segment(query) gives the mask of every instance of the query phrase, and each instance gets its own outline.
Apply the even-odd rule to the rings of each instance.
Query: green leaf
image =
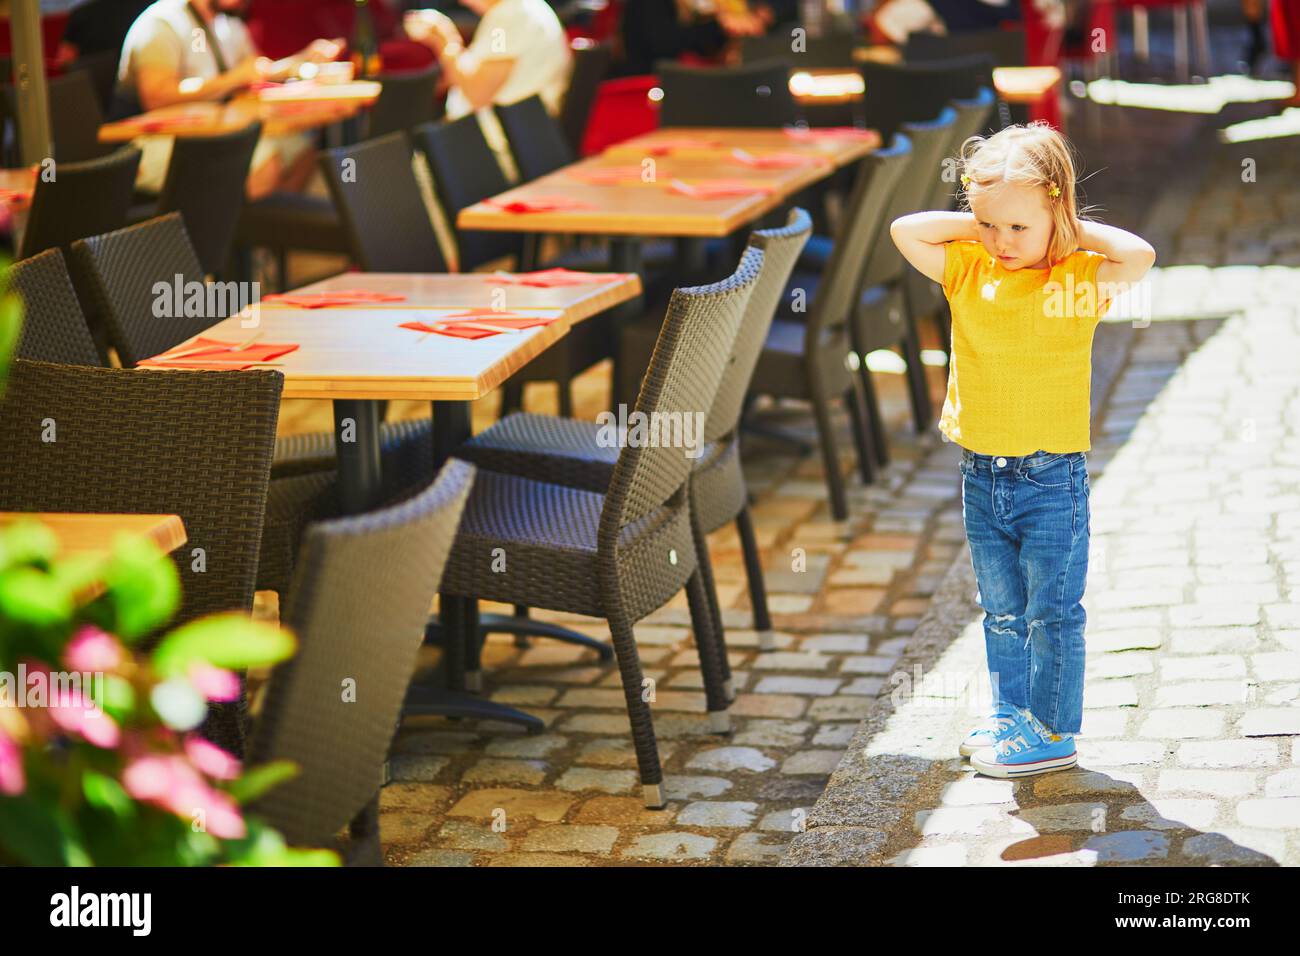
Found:
[[[152,542],[138,538],[121,537],[117,541],[104,572],[105,589],[115,612],[115,621],[111,629],[122,640],[130,642],[146,635],[160,627],[172,616],[179,604],[180,596],[179,576],[172,561]]]
[[[128,680],[120,676],[112,674],[104,674],[102,688],[102,698],[99,702],[101,707],[106,714],[119,724],[126,724],[134,714],[136,706],[136,692]]]
[[[5,294],[0,301],[0,392],[5,381],[12,356],[16,348],[23,317],[23,308],[21,300],[15,294]]]
[[[135,804],[118,781],[107,775],[88,770],[82,774],[82,787],[87,803],[93,807],[105,810],[124,820],[135,814]]]
[[[251,667],[272,665],[291,656],[297,643],[291,634],[272,625],[254,621],[239,612],[206,617],[183,626],[164,637],[152,656],[156,672],[165,677],[184,676],[193,664],[200,662],[232,670],[243,670]]]
[[[226,789],[233,799],[242,806],[258,798],[275,787],[297,776],[301,770],[296,763],[286,760],[279,760],[247,769],[238,779],[231,782]]]
[[[0,846],[23,864],[35,866],[64,866],[70,864],[67,842],[57,817],[57,810],[37,800],[28,793],[14,797],[0,797]]]
[[[58,539],[48,527],[34,519],[19,519],[0,532],[0,571],[19,565],[46,564],[52,560],[58,549]]]
[[[42,572],[29,567],[18,567],[0,575],[0,616],[12,621],[38,628],[49,628],[65,623],[70,619],[74,607],[71,593],[56,580]]]

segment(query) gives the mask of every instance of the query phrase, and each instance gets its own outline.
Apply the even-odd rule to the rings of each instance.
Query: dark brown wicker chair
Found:
[[[728,127],[779,127],[793,124],[797,118],[796,104],[789,88],[789,66],[782,60],[766,60],[732,68],[686,66],[668,60],[655,65],[663,93],[660,112],[660,125],[667,127],[718,126],[721,118]]]
[[[612,57],[612,51],[609,43],[593,44],[573,44],[573,68],[570,76],[569,85],[560,109],[559,122],[574,157],[580,155],[589,119],[596,99],[600,84],[605,79]]]
[[[412,167],[412,146],[406,132],[396,132],[355,145],[326,151],[320,158],[321,169],[344,224],[352,257],[365,272],[446,272],[447,267]]]
[[[650,706],[645,697],[633,625],[687,587],[712,727],[722,732],[730,728],[722,644],[710,625],[708,601],[695,550],[688,488],[692,462],[681,447],[650,443],[623,447],[605,495],[517,476],[479,471],[440,589],[446,597],[491,600],[606,618],[609,622],[622,680],[646,804],[655,808],[665,803]],[[712,406],[757,277],[764,253],[751,247],[732,277],[713,285],[675,292],[635,410],[647,416],[705,415]],[[505,574],[494,571],[494,560],[502,548],[509,559]]]
[[[49,248],[69,246],[75,240],[120,228],[126,223],[140,156],[139,149],[124,147],[109,155],[81,162],[59,163],[53,182],[38,175],[27,222],[18,258],[26,258]]]
[[[442,70],[435,65],[421,71],[387,74],[374,77],[382,84],[379,96],[368,112],[366,120],[366,138],[376,138],[396,132],[407,132],[417,125],[437,119],[438,110],[435,103],[435,89]]]
[[[703,452],[693,465],[690,490],[692,511],[698,516],[702,534],[695,543],[706,585],[715,633],[722,635],[722,621],[707,550],[707,534],[735,521],[742,543],[755,625],[762,649],[770,648],[772,635],[761,561],[749,511],[748,493],[740,462],[738,426],[750,379],[797,255],[811,231],[811,220],[802,209],[794,209],[785,227],[752,232],[749,244],[764,251],[760,273],[716,397],[705,423]],[[509,415],[464,444],[457,455],[484,468],[600,492],[608,490],[620,449],[600,442],[600,424],[551,416],[520,413]],[[551,627],[532,629],[538,622],[519,617],[511,620],[510,632],[564,638]],[[644,349],[651,352],[658,329],[642,322],[624,332],[631,337],[651,336]]]
[[[283,375],[276,370],[161,372],[52,365],[21,360],[14,362],[0,406],[0,446],[6,450],[0,473],[0,510],[180,514],[188,542],[172,555],[181,576],[182,604],[173,624],[221,611],[251,611]],[[205,728],[211,739],[237,754],[243,753],[240,705],[215,709]],[[56,440],[46,441],[50,421]]]
[[[112,148],[98,142],[98,131],[104,119],[103,107],[94,75],[74,65],[61,76],[52,77],[47,80],[47,88],[54,159],[59,163],[82,162],[104,156]],[[9,70],[3,73],[4,93],[10,115],[17,115],[16,100]]]
[[[529,181],[552,172],[573,162],[575,157],[555,119],[551,117],[538,94],[508,105],[497,105],[495,111],[499,122],[506,135],[514,161],[522,181]]]
[[[887,142],[907,122],[925,122],[936,116],[954,99],[967,99],[975,97],[981,87],[993,89],[992,71],[996,65],[992,55],[976,54],[937,62],[890,64],[867,61],[860,66],[866,87],[871,92],[864,100],[866,126],[877,130]]]
[[[2,281],[24,301],[24,317],[15,354],[18,358],[58,364],[99,367],[105,365],[92,338],[60,250],[50,249],[13,265],[5,271]]]
[[[287,758],[300,766],[300,775],[257,800],[251,809],[296,845],[329,846],[344,825],[352,822],[349,861],[373,864],[381,862],[377,809],[384,762],[399,719],[427,617],[473,479],[474,467],[452,459],[425,491],[395,507],[309,526],[303,538],[300,561],[280,618],[299,638],[299,652],[273,670],[248,749],[253,763]],[[345,700],[340,689],[349,680],[358,691],[354,701]]]

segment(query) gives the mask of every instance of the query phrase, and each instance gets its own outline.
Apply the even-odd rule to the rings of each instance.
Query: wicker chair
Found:
[[[112,149],[98,142],[98,131],[104,120],[103,108],[95,79],[89,71],[72,68],[63,74],[47,79],[47,88],[54,158],[58,163],[81,162],[102,157]],[[16,101],[13,87],[8,85],[12,74],[6,70],[3,75],[5,85],[4,93],[10,115],[17,116]],[[39,154],[45,155],[43,148]]]
[[[708,595],[714,631],[722,636],[722,620],[707,552],[707,534],[735,521],[742,543],[755,625],[762,649],[770,648],[772,635],[761,561],[749,511],[748,494],[740,462],[738,426],[751,376],[796,258],[811,230],[811,220],[802,209],[794,209],[785,227],[753,232],[748,243],[764,252],[761,270],[730,359],[706,421],[701,455],[693,465],[690,488],[692,512],[698,516],[702,534],[695,542]],[[600,426],[593,422],[521,413],[507,416],[463,445],[456,455],[489,470],[516,474],[602,493],[608,490],[620,450],[599,440]],[[628,337],[653,336],[644,348],[650,352],[657,329],[644,322],[626,330]],[[519,622],[510,631],[556,637],[553,628],[534,630]]]
[[[300,561],[281,619],[299,637],[300,652],[273,670],[249,743],[250,762],[290,759],[301,767],[300,775],[259,799],[251,809],[296,845],[327,846],[343,826],[352,821],[351,861],[376,864],[381,861],[377,810],[384,763],[411,679],[424,626],[473,479],[474,467],[454,460],[447,463],[436,481],[422,493],[388,509],[309,526],[304,536]],[[344,701],[339,689],[348,680],[359,689],[355,701]]]
[[[99,367],[105,365],[94,343],[59,249],[50,249],[13,265],[4,273],[4,283],[24,301],[24,317],[15,353],[18,358],[60,364]]]
[[[867,127],[877,129],[886,142],[906,122],[925,122],[936,116],[954,99],[969,99],[977,96],[980,88],[994,89],[992,74],[996,61],[989,54],[977,54],[934,63],[919,63],[889,64],[869,61],[860,65],[867,91],[871,91],[864,101]]]
[[[181,576],[182,603],[173,625],[215,612],[251,610],[283,375],[276,370],[169,373],[54,365],[21,360],[14,362],[0,406],[0,447],[4,447],[6,467],[0,469],[0,507],[4,510],[179,514],[184,522],[188,543],[172,555]],[[214,709],[204,730],[215,741],[238,755],[243,749],[241,704]],[[56,441],[44,441],[45,422],[53,422]]]
[[[68,246],[75,240],[120,228],[126,223],[136,174],[141,155],[138,149],[124,147],[109,155],[81,162],[59,163],[53,182],[38,176],[18,258],[26,258],[50,248]]]
[[[721,116],[728,127],[779,127],[793,124],[797,118],[796,104],[789,88],[789,67],[784,60],[767,60],[733,68],[692,67],[665,60],[655,65],[663,95],[661,103],[660,126],[681,127],[717,126]]]
[[[508,105],[499,105],[494,109],[499,122],[506,135],[515,164],[523,181],[530,181],[559,169],[573,162],[575,157],[556,120],[550,116],[540,96],[534,95]]]
[[[560,109],[559,122],[573,155],[580,155],[589,119],[596,100],[600,84],[606,77],[612,57],[612,51],[609,42],[592,45],[574,45],[573,50],[573,66],[569,81],[569,85]]]
[[[320,156],[320,167],[341,216],[353,258],[365,272],[447,272],[447,265],[421,197],[419,185],[412,168],[412,149],[407,133],[396,132],[355,145],[327,151]]]
[[[623,447],[605,495],[517,476],[479,471],[439,590],[447,597],[499,601],[607,618],[611,630],[623,685],[646,805],[659,808],[665,801],[650,706],[645,697],[632,625],[670,600],[685,585],[691,606],[712,728],[723,732],[729,728],[722,644],[709,625],[709,608],[693,542],[698,528],[689,504],[688,486],[692,463],[681,448],[652,442]],[[710,286],[678,290],[672,298],[636,408],[650,420],[706,413],[712,407],[745,310],[756,284],[763,253],[751,247],[732,277]],[[495,558],[503,547],[509,561],[505,574],[495,572]]]
[[[854,67],[853,53],[860,40],[852,33],[834,33],[818,37],[806,36],[803,48],[797,54],[792,51],[791,36],[788,31],[777,30],[768,35],[743,37],[740,42],[741,62],[746,63],[774,59],[785,59],[790,66],[802,69]]]
[[[435,120],[435,88],[442,71],[436,65],[422,71],[386,74],[377,77],[381,85],[380,94],[369,111],[366,121],[366,138],[376,138],[396,132],[405,132],[422,123]]]
[[[255,122],[238,130],[213,136],[176,138],[157,206],[141,219],[179,211],[204,273],[219,275],[227,268],[241,210],[244,204],[245,187],[253,154],[261,132],[261,123]]]

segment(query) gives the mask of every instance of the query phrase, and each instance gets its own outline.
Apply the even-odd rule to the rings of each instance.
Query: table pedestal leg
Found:
[[[612,310],[612,325],[613,365],[611,380],[611,408],[615,410],[621,395],[635,395],[638,389],[622,380],[625,372],[621,358],[622,327],[638,316],[645,300],[643,295],[634,298]],[[610,248],[611,270],[617,272],[642,274],[640,239],[633,237],[612,237]],[[646,278],[642,275],[643,284]]]
[[[344,514],[357,514],[377,506],[382,492],[380,465],[379,418],[376,402],[368,400],[335,400],[334,405],[336,449],[339,466],[339,487],[341,508]]]

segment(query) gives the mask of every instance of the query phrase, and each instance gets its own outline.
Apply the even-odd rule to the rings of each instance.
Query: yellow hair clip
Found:
[[[1049,184],[1048,191],[1049,197],[1054,199],[1059,197],[1061,193],[1060,187],[1055,182]]]
[[[963,188],[968,188],[970,184],[971,180],[970,174],[966,173],[962,173],[960,178]]]

